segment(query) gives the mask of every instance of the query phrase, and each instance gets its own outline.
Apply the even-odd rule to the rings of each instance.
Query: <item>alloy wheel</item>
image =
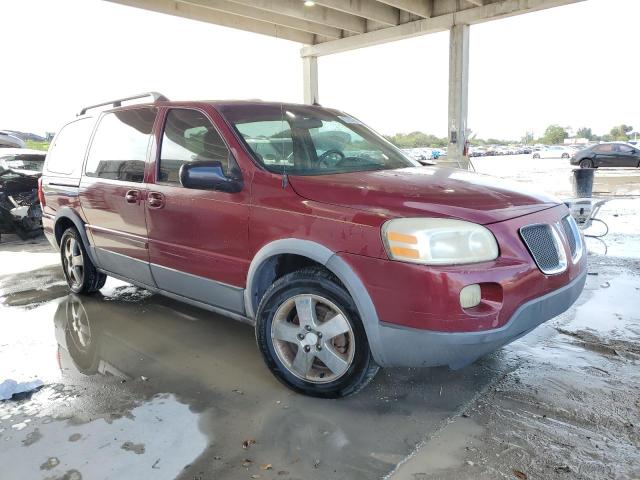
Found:
[[[67,238],[63,247],[63,265],[68,281],[72,288],[81,288],[84,280],[84,259],[82,251],[78,242],[76,239],[71,236]]]
[[[271,327],[271,337],[277,357],[287,370],[300,379],[314,383],[327,383],[335,381],[345,374],[353,362],[355,351],[355,342],[353,329],[344,312],[328,299],[317,295],[304,294],[291,297],[281,304],[274,315]]]

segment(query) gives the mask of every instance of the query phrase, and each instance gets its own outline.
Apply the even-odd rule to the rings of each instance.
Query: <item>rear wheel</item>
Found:
[[[75,293],[82,294],[89,294],[97,291],[104,286],[106,279],[106,275],[98,271],[87,254],[87,253],[79,234],[75,228],[69,228],[63,233],[60,244],[60,249],[63,272],[70,290]]]
[[[563,159],[567,159],[569,158],[569,154],[565,153],[563,153],[561,157]]]
[[[582,159],[579,164],[580,168],[593,168],[594,165],[592,160],[590,159]]]
[[[540,159],[540,155],[536,153],[533,154],[533,159]]]
[[[327,398],[342,397],[356,393],[371,381],[379,369],[372,358],[364,328],[352,298],[346,290],[331,273],[320,268],[309,268],[285,275],[273,284],[265,294],[260,304],[257,315],[256,332],[257,342],[266,363],[276,378],[293,390],[308,395]]]

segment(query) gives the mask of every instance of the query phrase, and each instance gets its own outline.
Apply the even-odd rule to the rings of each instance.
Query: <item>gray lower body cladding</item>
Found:
[[[583,290],[587,275],[586,271],[566,286],[523,304],[513,315],[507,324],[499,328],[485,331],[452,333],[429,331],[401,327],[381,322],[379,329],[382,366],[387,367],[397,366],[408,367],[427,367],[447,365],[454,369],[461,368],[513,341],[528,333],[541,324],[566,311],[577,299]]]

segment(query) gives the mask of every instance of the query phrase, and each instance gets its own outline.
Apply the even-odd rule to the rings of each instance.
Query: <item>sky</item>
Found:
[[[302,64],[297,43],[142,10],[98,0],[3,0],[0,8],[2,59],[0,74],[0,128],[40,133],[56,131],[84,106],[145,91],[159,91],[173,100],[216,99],[255,99],[302,102]],[[640,0],[588,0],[584,2],[472,26],[470,34],[469,112],[468,127],[481,138],[520,139],[530,129],[539,137],[548,124],[592,128],[594,133],[605,134],[615,125],[626,123],[640,130]],[[385,135],[418,131],[446,136],[449,33],[444,32],[319,58],[319,97],[322,105],[346,111]],[[16,60],[10,67],[8,56]]]

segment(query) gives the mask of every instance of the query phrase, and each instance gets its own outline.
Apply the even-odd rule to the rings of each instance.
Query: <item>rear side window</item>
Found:
[[[158,175],[158,181],[163,183],[180,184],[179,175],[180,168],[184,163],[203,161],[219,161],[226,176],[230,173],[230,169],[237,167],[219,133],[206,116],[201,111],[186,109],[172,109],[167,114],[161,147]]]
[[[100,121],[93,139],[90,149],[85,172],[87,176],[107,179],[141,183],[143,181],[148,149],[156,113],[156,108],[139,108],[105,114]]]
[[[633,153],[634,149],[632,147],[625,145],[620,144],[619,146],[618,144],[618,151],[624,154],[629,154]]]
[[[613,151],[613,147],[612,144],[602,144],[594,148],[594,151],[598,153],[608,153]]]
[[[85,155],[91,132],[96,120],[92,118],[84,118],[70,123],[63,127],[56,136],[47,154],[46,168],[49,172],[69,175],[75,173],[79,174]]]

